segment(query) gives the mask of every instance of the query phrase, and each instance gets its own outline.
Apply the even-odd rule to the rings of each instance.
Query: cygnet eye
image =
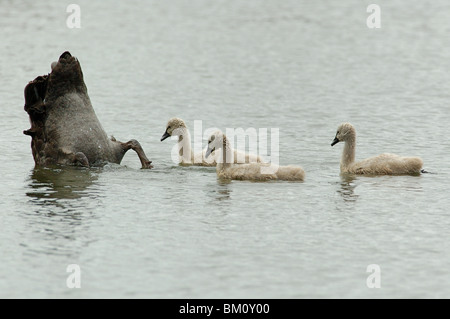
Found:
[[[172,127],[168,126],[167,129],[170,129]]]

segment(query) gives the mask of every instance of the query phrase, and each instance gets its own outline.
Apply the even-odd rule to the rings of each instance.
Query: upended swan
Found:
[[[217,162],[217,157],[214,152],[211,157],[207,158],[205,157],[206,150],[195,153],[191,150],[191,138],[189,130],[183,120],[179,118],[173,118],[168,121],[165,132],[161,138],[161,142],[171,136],[178,136],[178,143],[180,160],[180,164],[183,165],[210,166],[216,166]],[[238,150],[234,150],[234,163],[238,163],[244,159],[244,163],[263,162],[262,158],[257,155],[243,152]]]
[[[423,163],[422,159],[418,157],[403,157],[393,154],[384,153],[378,156],[372,157],[359,162],[355,162],[356,134],[355,128],[349,123],[343,123],[338,127],[336,135],[331,145],[332,146],[340,142],[345,142],[345,144],[340,164],[340,169],[341,173],[376,175],[413,175],[420,174]]]
[[[230,143],[225,134],[220,131],[217,131],[212,134],[208,140],[208,147],[206,153],[206,158],[213,152],[222,149],[222,159],[217,162],[216,171],[219,178],[238,180],[245,180],[262,181],[275,180],[298,181],[304,181],[305,173],[301,167],[292,165],[286,166],[271,165],[270,163],[255,163],[241,164],[231,163],[234,151],[230,148]]]

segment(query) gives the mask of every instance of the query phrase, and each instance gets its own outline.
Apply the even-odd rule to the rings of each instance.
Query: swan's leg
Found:
[[[84,153],[80,152],[77,152],[74,156],[74,163],[79,164],[84,167],[89,167],[89,161]]]
[[[154,167],[150,164],[153,162],[149,160],[146,156],[144,151],[141,146],[139,142],[133,139],[125,143],[121,143],[122,147],[126,153],[129,149],[132,149],[137,153],[141,163],[143,169],[150,169]]]

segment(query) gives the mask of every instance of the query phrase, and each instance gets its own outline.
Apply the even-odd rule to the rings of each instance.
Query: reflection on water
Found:
[[[231,191],[229,187],[231,183],[231,181],[229,180],[218,180],[218,187],[216,190],[216,200],[221,201],[230,199]]]
[[[59,168],[35,168],[31,173],[29,186],[32,191],[27,193],[27,196],[38,199],[77,199],[86,195],[85,190],[97,179],[97,175],[88,169],[73,167]]]
[[[43,213],[49,215],[63,214],[75,218],[79,213],[88,211],[89,205],[96,205],[96,201],[82,201],[83,197],[91,197],[96,194],[91,191],[87,191],[94,181],[98,179],[96,170],[73,167],[56,167],[54,168],[36,168],[31,171],[28,188],[26,194],[30,199],[35,208],[34,211],[38,213]]]
[[[87,220],[91,220],[94,208],[98,205],[98,200],[92,200],[98,197],[90,186],[99,178],[96,170],[73,167],[53,167],[51,168],[35,168],[30,172],[28,185],[26,189],[26,195],[29,199],[29,208],[21,216],[27,226],[27,234],[33,238],[24,245],[26,253],[35,258],[36,254],[66,256],[77,256],[82,246],[88,243],[85,239],[80,239],[79,232],[86,232],[89,227]]]
[[[354,190],[357,185],[353,182],[357,179],[354,175],[348,174],[342,174],[340,175],[341,181],[340,186],[341,186],[337,191],[342,197],[346,202],[353,202],[357,200],[358,196],[358,195],[354,194]]]
[[[216,205],[218,201],[222,204],[224,204],[229,200],[231,199],[231,180],[219,179],[213,183],[207,186],[206,193],[211,199],[211,204]]]

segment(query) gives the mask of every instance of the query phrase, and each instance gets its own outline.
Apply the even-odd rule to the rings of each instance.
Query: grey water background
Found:
[[[77,1],[81,9],[81,29],[69,29],[66,25],[68,3],[61,1],[0,1],[0,92],[1,114],[0,173],[0,298],[450,298],[450,202],[449,197],[450,5],[449,1],[377,1],[381,8],[381,29],[369,29],[366,25],[368,1],[233,0],[109,1]],[[79,59],[94,109],[106,132],[122,141],[137,138],[156,168],[142,171],[137,157],[131,150],[120,165],[109,165],[102,169],[34,169],[29,137],[21,133],[30,126],[24,109],[23,88],[31,80],[50,71],[50,63],[67,49]],[[172,140],[159,141],[169,117],[181,117],[193,131],[194,120],[202,120],[202,128],[278,128],[280,132],[280,164],[300,164],[306,171],[305,183],[280,182],[258,183],[217,180],[214,168],[180,167],[171,162]],[[341,177],[338,168],[343,145],[330,146],[338,125],[347,120],[357,127],[357,160],[385,152],[423,157],[426,170],[436,173],[418,176]],[[66,286],[68,264],[81,266],[81,289],[71,289]],[[381,268],[381,288],[368,288],[366,267],[375,263]]]

